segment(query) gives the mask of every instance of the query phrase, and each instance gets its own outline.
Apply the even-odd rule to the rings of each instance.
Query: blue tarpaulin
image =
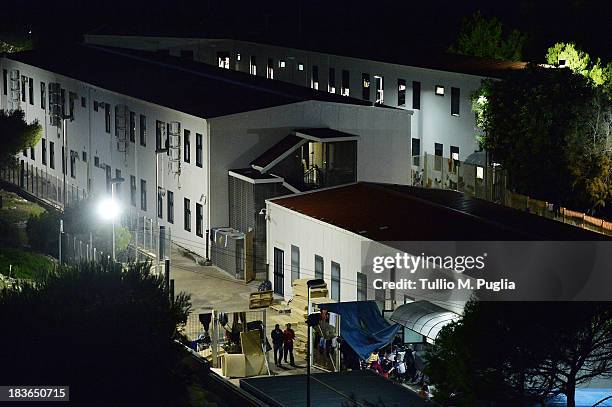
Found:
[[[356,302],[345,302],[337,303],[319,304],[319,308],[328,310],[341,316],[341,336],[362,359],[368,358],[372,352],[381,348],[392,342],[396,334],[400,328],[399,324],[390,325],[381,315],[375,301],[358,301]]]

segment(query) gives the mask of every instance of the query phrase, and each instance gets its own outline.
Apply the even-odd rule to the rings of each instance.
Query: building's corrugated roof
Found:
[[[356,233],[375,241],[480,241],[545,240],[563,241],[584,240],[608,240],[607,236],[468,196],[454,191],[413,187],[402,185],[359,182],[354,184],[270,200],[274,203],[322,221]]]
[[[312,43],[305,41],[296,42],[288,38],[267,39],[263,41],[235,37],[217,36],[195,30],[186,30],[179,33],[175,31],[169,32],[158,29],[137,29],[115,28],[106,25],[88,35],[113,35],[178,38],[225,39],[229,39],[259,43],[323,53],[408,66],[491,77],[501,77],[505,71],[523,69],[527,64],[526,62],[497,60],[457,54],[424,51],[422,47],[417,47],[407,44],[406,48],[382,46],[370,46],[359,41],[353,44],[344,42],[338,44],[333,39],[329,41]]]
[[[200,117],[210,118],[309,100],[316,100],[370,106],[370,102],[344,97],[291,84],[224,69],[171,56],[154,54],[150,52],[100,47],[89,45],[75,45],[52,49],[38,49],[7,55],[6,58],[18,61],[69,77],[83,81],[96,86]]]

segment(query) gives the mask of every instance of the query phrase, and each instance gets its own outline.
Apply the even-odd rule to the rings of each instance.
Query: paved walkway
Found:
[[[254,281],[248,284],[234,278],[229,274],[214,266],[204,266],[197,264],[193,257],[186,255],[174,245],[172,245],[171,258],[171,277],[174,281],[176,294],[182,291],[191,295],[192,309],[192,316],[196,321],[190,319],[189,323],[197,324],[197,314],[214,310],[224,312],[235,312],[248,310],[249,304],[249,293],[256,292],[260,281]],[[296,360],[297,368],[293,368],[287,364],[280,368],[274,366],[273,355],[270,350],[269,356],[271,372],[276,375],[304,374],[306,370],[305,361]],[[271,344],[270,332],[276,323],[280,324],[283,328],[288,318],[271,309],[267,309],[266,316],[266,334]]]

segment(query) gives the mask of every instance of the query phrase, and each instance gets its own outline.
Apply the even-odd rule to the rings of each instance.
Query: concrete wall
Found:
[[[421,106],[415,112],[411,125],[412,137],[421,139],[421,153],[434,154],[434,143],[443,143],[443,156],[450,157],[450,146],[459,147],[459,159],[463,160],[478,148],[474,135],[475,119],[471,107],[470,94],[480,87],[483,77],[465,74],[406,66],[295,49],[241,41],[152,37],[106,36],[86,35],[86,41],[97,44],[153,50],[160,49],[167,50],[173,55],[180,56],[181,50],[191,50],[196,60],[218,66],[217,52],[228,52],[230,57],[229,68],[249,73],[251,56],[255,56],[258,76],[266,77],[268,58],[272,59],[275,79],[310,87],[312,83],[312,69],[315,64],[318,68],[319,90],[328,91],[329,68],[335,68],[335,93],[341,93],[342,69],[350,72],[350,96],[362,99],[362,73],[370,73],[370,101],[375,101],[375,75],[383,76],[384,104],[398,107],[398,78],[406,81],[406,104],[402,109],[412,109],[412,81],[421,82]],[[456,116],[451,115],[451,87],[460,88],[460,114]],[[445,96],[437,96],[434,92],[436,85],[445,86]],[[285,67],[279,67],[279,61],[284,61]]]

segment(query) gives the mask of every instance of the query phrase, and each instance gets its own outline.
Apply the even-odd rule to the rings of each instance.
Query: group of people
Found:
[[[281,368],[283,358],[286,364],[288,355],[289,357],[289,365],[296,368],[293,352],[293,345],[295,334],[290,323],[287,323],[284,331],[280,329],[280,325],[276,324],[274,329],[271,333],[271,337],[273,345],[275,365]]]

